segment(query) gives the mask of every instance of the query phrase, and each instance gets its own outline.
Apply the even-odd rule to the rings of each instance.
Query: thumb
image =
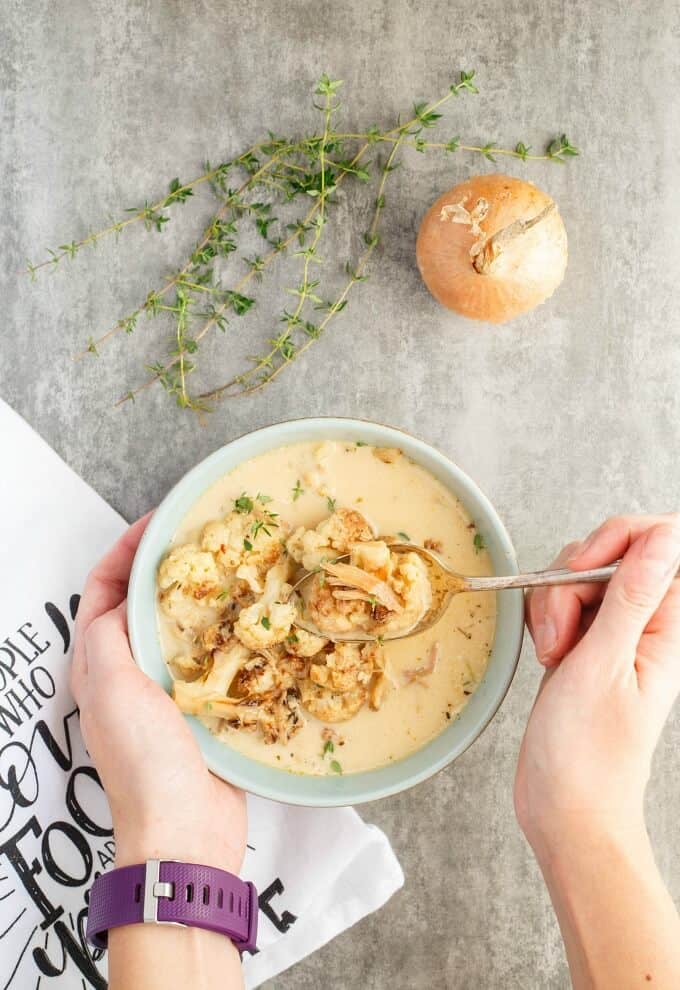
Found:
[[[657,524],[652,527],[631,546],[611,579],[595,621],[582,641],[611,656],[618,664],[629,665],[634,658],[639,641],[646,627],[667,593],[680,565],[680,520]]]

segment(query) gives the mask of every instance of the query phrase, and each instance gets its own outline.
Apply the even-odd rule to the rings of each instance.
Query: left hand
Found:
[[[127,635],[126,598],[129,575],[136,550],[150,515],[135,523],[91,572],[77,613],[71,687],[80,711],[81,727],[86,746],[99,774],[110,804],[116,843],[116,866],[123,866],[153,858],[170,858],[216,866],[237,873],[241,867],[246,841],[245,794],[210,774],[186,721],[169,696],[134,664]]]

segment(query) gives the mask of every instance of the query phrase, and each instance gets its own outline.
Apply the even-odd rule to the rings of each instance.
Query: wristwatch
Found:
[[[108,929],[135,923],[176,924],[202,928],[228,935],[240,952],[256,950],[258,899],[255,886],[226,871],[208,866],[169,860],[148,860],[144,863],[115,869],[98,877],[91,888],[86,934],[89,941],[98,948],[106,949]]]

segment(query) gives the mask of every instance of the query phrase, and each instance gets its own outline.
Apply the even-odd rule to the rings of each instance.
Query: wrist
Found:
[[[128,823],[117,825],[114,821],[114,838],[116,846],[115,863],[116,868],[144,862],[149,859],[174,860],[216,867],[236,874],[240,872],[245,850],[245,843],[235,841],[228,833],[228,827],[224,826],[219,830],[206,827],[180,828],[157,821],[132,826]]]
[[[619,855],[632,857],[649,848],[649,840],[641,809],[633,813],[610,815],[601,812],[584,814],[564,813],[547,821],[530,823],[523,831],[544,874],[555,872],[559,874],[576,863],[595,863],[599,855],[605,852],[614,851]]]

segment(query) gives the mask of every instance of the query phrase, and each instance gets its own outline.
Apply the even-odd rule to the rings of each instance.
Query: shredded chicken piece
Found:
[[[437,640],[430,648],[426,662],[418,667],[404,670],[403,673],[405,683],[409,684],[414,683],[422,683],[423,678],[427,677],[434,672],[440,659],[441,651],[439,642]]]
[[[368,703],[370,708],[375,711],[379,710],[383,703],[390,687],[390,681],[384,673],[379,673],[374,677],[371,685],[369,691]]]
[[[357,589],[349,589],[342,586],[341,582],[337,582],[330,581],[329,583],[333,588],[332,594],[334,598],[340,601],[361,601],[372,604],[373,600],[370,595]]]
[[[325,563],[321,565],[322,569],[332,576],[340,579],[348,586],[358,588],[376,598],[391,611],[398,613],[403,612],[403,605],[392,590],[386,583],[370,573],[352,565],[340,563],[333,564]]]

